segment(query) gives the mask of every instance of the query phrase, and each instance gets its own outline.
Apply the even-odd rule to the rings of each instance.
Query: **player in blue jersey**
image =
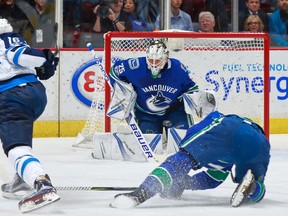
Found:
[[[33,123],[43,112],[47,103],[46,91],[44,86],[39,80],[45,80],[54,75],[58,60],[49,49],[38,50],[29,47],[22,37],[13,32],[13,28],[6,19],[0,19],[0,115],[0,137],[3,149],[9,161],[16,170],[16,174],[14,178],[11,182],[1,186],[3,197],[8,198],[22,198],[25,192],[33,192],[28,196],[24,197],[19,203],[19,208],[21,212],[27,212],[56,201],[60,198],[57,194],[55,189],[52,185],[50,179],[42,165],[32,152]]]
[[[185,66],[178,60],[169,57],[169,52],[166,46],[163,42],[156,40],[151,43],[148,48],[146,53],[146,57],[132,58],[125,60],[118,60],[112,67],[110,73],[112,79],[111,81],[112,85],[115,81],[122,82],[131,83],[137,95],[135,107],[135,114],[140,128],[143,133],[162,133],[164,120],[169,122],[171,127],[186,129],[193,124],[193,118],[185,113],[184,106],[182,98],[184,93],[192,93],[198,91],[198,86],[189,76],[189,72]]]
[[[137,206],[158,193],[165,197],[170,196],[179,198],[184,190],[202,190],[215,188],[221,184],[227,177],[231,170],[232,166],[235,166],[235,174],[233,177],[234,182],[238,184],[231,198],[230,202],[233,207],[237,207],[245,203],[256,203],[263,199],[266,191],[264,181],[269,163],[270,157],[270,145],[261,127],[249,119],[243,118],[236,115],[224,115],[218,111],[214,111],[207,116],[200,122],[189,128],[180,145],[179,151],[165,160],[162,164],[151,172],[138,189],[130,193],[117,194],[110,206],[117,208],[124,208]],[[187,174],[192,170],[197,170],[204,167],[209,168],[207,172],[200,172],[191,177]]]

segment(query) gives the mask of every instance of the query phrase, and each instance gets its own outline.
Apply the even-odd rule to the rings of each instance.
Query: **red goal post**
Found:
[[[267,34],[263,33],[210,33],[163,31],[156,32],[109,32],[104,35],[104,54],[102,62],[107,73],[109,73],[111,65],[116,61],[120,59],[134,58],[145,55],[146,50],[151,41],[156,40],[163,40],[167,45],[170,53],[169,57],[178,59],[188,68],[191,77],[199,86],[203,90],[207,89],[215,91],[218,104],[218,110],[224,113],[233,113],[248,117],[259,123],[264,129],[266,135],[269,136],[269,46],[269,38]],[[89,115],[85,126],[80,134],[82,134],[82,138],[92,137],[94,133],[116,131],[119,123],[105,115],[109,104],[111,92],[107,84],[103,83],[103,92],[97,91],[102,88],[99,81],[103,81],[101,72],[99,70],[95,83],[95,90]],[[102,107],[101,111],[98,109],[99,103]]]
[[[214,86],[208,85],[203,86],[202,82],[196,78],[204,79],[203,74],[199,76],[197,73],[202,73],[207,76],[207,72],[202,65],[201,61],[207,61],[203,63],[209,71],[213,71],[217,70],[216,63],[222,68],[223,76],[227,76],[228,81],[222,78],[222,85],[228,85],[223,92],[236,93],[228,96],[232,96],[237,99],[227,103],[229,98],[221,97],[219,103],[221,112],[221,102],[225,101],[225,106],[229,103],[231,113],[235,113],[252,118],[262,125],[267,136],[269,132],[269,39],[268,35],[264,33],[213,33],[182,32],[110,32],[105,35],[105,70],[108,72],[114,60],[121,58],[131,58],[144,55],[149,41],[157,39],[167,39],[168,47],[170,50],[170,57],[175,57],[181,60],[188,68],[192,73],[192,78],[198,83],[200,87],[214,90],[216,84],[214,81]],[[259,107],[258,113],[253,113],[245,112],[240,104],[244,102],[245,96],[249,102],[254,102],[246,105],[246,109],[256,110],[253,106]],[[257,104],[255,93],[262,96],[261,104]],[[110,118],[107,118],[107,131],[111,130]],[[209,64],[211,59],[214,52],[214,59],[213,65]],[[106,91],[106,100],[110,97],[109,91]],[[199,65],[196,72],[193,68],[195,65]],[[247,94],[241,97],[237,98],[238,94]],[[233,109],[234,101],[239,103]],[[250,99],[249,97],[255,97],[255,101]],[[252,89],[247,89],[247,83]],[[193,57],[200,57],[196,59],[190,59]],[[234,82],[237,86],[234,90]],[[222,91],[219,87],[218,92]],[[236,77],[232,78],[235,73]],[[214,80],[207,84],[213,83]],[[118,54],[122,51],[122,55]],[[191,52],[195,54],[191,56]],[[192,61],[189,67],[190,61]]]

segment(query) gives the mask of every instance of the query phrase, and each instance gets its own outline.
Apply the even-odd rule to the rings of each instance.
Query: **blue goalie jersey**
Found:
[[[151,72],[147,65],[145,57],[140,57],[117,61],[112,67],[110,73],[112,80],[111,79],[112,84],[116,81],[122,81],[132,84],[137,94],[136,108],[146,113],[157,115],[165,115],[165,110],[169,108],[171,104],[179,100],[181,101],[184,93],[190,93],[194,91],[198,91],[198,86],[189,76],[189,72],[183,64],[178,59],[169,58],[168,62],[161,72],[158,78],[152,78]]]

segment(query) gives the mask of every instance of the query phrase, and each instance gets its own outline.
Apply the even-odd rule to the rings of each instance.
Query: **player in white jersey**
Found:
[[[8,198],[18,198],[22,199],[19,203],[19,210],[22,212],[28,212],[56,201],[60,199],[51,183],[50,179],[40,161],[36,158],[32,152],[33,123],[43,112],[47,103],[46,91],[44,86],[39,80],[45,80],[54,75],[58,62],[58,58],[48,49],[39,50],[31,48],[21,36],[14,32],[12,27],[6,19],[0,19],[0,116],[0,138],[4,152],[10,162],[15,168],[16,174],[12,181],[1,186],[3,197]],[[25,193],[23,198],[23,192],[31,192],[30,196]]]

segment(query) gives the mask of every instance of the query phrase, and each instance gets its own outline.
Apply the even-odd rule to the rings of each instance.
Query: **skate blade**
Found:
[[[32,190],[27,190],[19,191],[12,193],[6,192],[2,192],[2,197],[7,199],[16,200],[22,200],[23,198],[28,196],[34,193],[34,189],[30,189]]]
[[[246,197],[248,196],[244,194],[250,186],[251,182],[252,182],[254,177],[253,176],[251,172],[251,171],[248,173],[247,173],[243,180],[243,182],[238,186],[233,194],[231,199],[231,203],[232,207],[237,207],[241,205]]]
[[[23,213],[30,212],[35,210],[53,203],[59,200],[60,200],[60,196],[58,196],[55,192],[51,192],[42,196],[34,197],[36,198],[31,198],[19,203],[19,209],[21,213]]]

